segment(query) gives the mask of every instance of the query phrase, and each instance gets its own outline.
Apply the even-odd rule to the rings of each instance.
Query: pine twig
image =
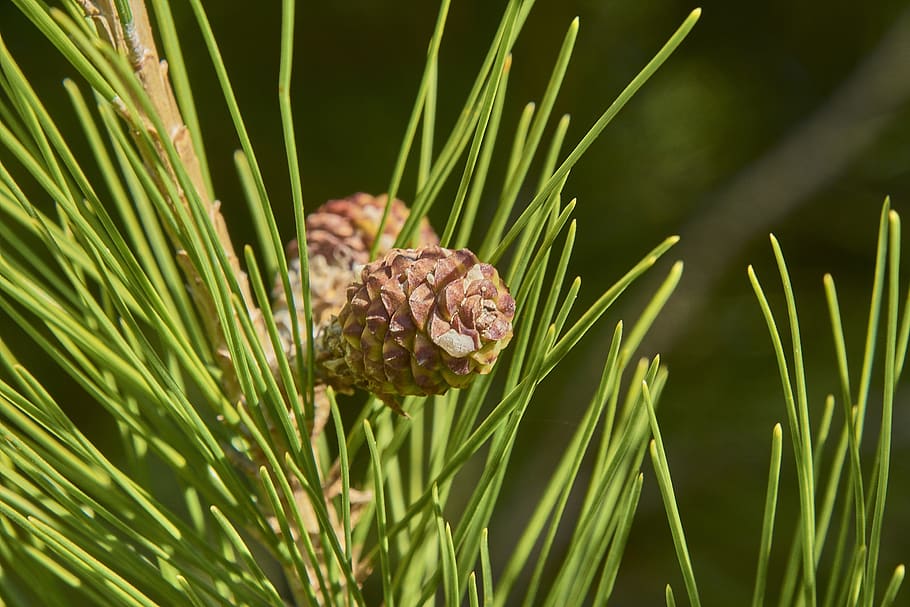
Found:
[[[218,202],[207,188],[199,160],[170,83],[167,62],[160,58],[144,0],[80,0],[83,11],[94,22],[98,35],[129,60],[134,73],[175,149],[181,165],[215,232],[239,287],[244,304],[263,349],[270,360],[274,359],[272,344],[261,312],[255,304],[247,274],[242,270]],[[314,505],[297,476],[279,464],[280,471],[290,485],[293,497],[290,501],[281,495],[277,506],[286,513],[296,510],[296,516],[279,517],[274,510],[265,513],[275,534],[280,536],[285,532],[280,525],[283,520],[302,554],[306,555],[305,542],[315,549],[314,556],[305,556],[306,579],[301,579],[296,568],[291,563],[284,563],[286,576],[298,603],[307,594],[301,586],[308,585],[315,590],[317,577],[327,578],[331,557],[321,550],[320,534],[324,532],[314,510]],[[231,402],[244,402],[232,357],[227,347],[224,329],[219,322],[213,295],[203,282],[199,268],[195,267],[177,235],[170,233],[173,244],[178,248],[177,259],[186,276],[190,290],[222,374],[222,385]],[[143,114],[137,120],[121,112],[129,124],[152,175],[159,176],[158,165],[163,166],[169,183],[158,180],[159,191],[173,205],[181,205],[188,212],[193,199],[181,186],[179,178],[151,117]],[[265,454],[254,448],[248,455],[252,459],[234,462],[256,482],[260,467],[273,468]],[[340,516],[334,510],[331,499],[338,490],[338,483],[330,478],[323,490],[324,505],[335,530],[340,528]],[[355,503],[369,502],[369,495],[354,491]],[[145,134],[152,140],[153,151],[137,140]],[[321,426],[310,429],[311,441],[323,430]],[[131,14],[125,15],[118,10],[118,5],[127,10]],[[362,577],[369,568],[360,567]],[[169,194],[175,190],[177,194],[176,200]],[[317,593],[318,602],[326,599]]]
[[[218,202],[207,188],[188,128],[184,122],[169,80],[167,63],[159,56],[144,0],[79,0],[86,16],[92,19],[100,36],[129,59],[135,75],[149,98],[168,136],[217,236],[240,290],[243,302],[265,352],[272,353],[272,347],[261,313],[255,304],[246,273],[242,269]],[[223,329],[220,325],[213,296],[203,283],[199,269],[194,266],[176,235],[169,234],[177,249],[177,259],[186,275],[191,293],[207,332],[212,349],[222,373],[222,381],[228,396],[234,402],[240,401],[242,397]],[[141,125],[130,124],[149,136],[153,143],[155,158],[145,158],[149,164],[159,163],[164,167],[178,198],[174,201],[164,183],[158,183],[162,194],[173,205],[180,205],[189,212],[191,196],[181,188],[177,173],[149,116],[140,115]],[[122,4],[129,9],[130,15],[120,15],[117,4]],[[158,175],[158,171],[152,170],[151,175]]]

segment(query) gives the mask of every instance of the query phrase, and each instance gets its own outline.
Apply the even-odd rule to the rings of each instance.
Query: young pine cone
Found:
[[[451,250],[434,245],[416,249],[392,249],[380,260],[366,265],[362,270],[360,280],[348,288],[346,301],[337,318],[322,332],[317,360],[326,375],[325,380],[341,389],[356,386],[369,390],[397,410],[396,396],[442,394],[452,387],[466,387],[476,375],[489,373],[499,353],[511,339],[515,302],[493,266],[482,262],[469,249]]]
[[[370,254],[388,198],[385,194],[379,196],[357,193],[346,198],[329,200],[306,217],[306,226],[309,260],[311,300],[315,332],[326,326],[339,311],[346,300],[347,287],[358,278],[360,270],[370,259]],[[273,287],[273,312],[285,350],[290,357],[294,356],[290,314],[280,276]],[[401,200],[393,199],[378,247],[378,255],[382,256],[391,248],[409,214],[409,209]],[[291,289],[294,294],[299,326],[304,327],[301,269],[298,244],[295,239],[287,246],[288,270]],[[438,237],[425,217],[421,222],[415,237],[417,246],[438,244]]]
[[[373,196],[363,193],[357,193],[346,198],[328,201],[306,217],[308,251],[311,258],[320,256],[326,259],[330,265],[338,267],[354,267],[358,270],[370,260],[369,254],[375,240],[387,200],[387,195]],[[381,235],[378,250],[380,257],[392,247],[409,214],[409,208],[401,201],[395,198],[390,205],[388,216]],[[438,237],[424,218],[417,236],[419,246],[438,244]]]

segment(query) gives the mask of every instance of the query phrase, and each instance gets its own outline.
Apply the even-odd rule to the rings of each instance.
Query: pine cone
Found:
[[[315,325],[323,326],[343,306],[347,286],[356,279],[360,270],[370,259],[370,254],[387,201],[387,195],[373,196],[363,193],[357,193],[346,198],[330,200],[306,217],[306,225],[310,270],[311,298]],[[380,256],[390,249],[409,215],[409,209],[401,200],[393,199],[377,251]],[[300,265],[298,245],[296,239],[288,245],[289,272],[294,293],[300,293]],[[423,219],[418,233],[416,245],[421,246],[438,243],[438,238],[427,220]],[[275,285],[276,308],[285,305],[283,288],[279,278]]]
[[[382,259],[363,267],[360,281],[347,288],[347,299],[338,316],[321,335],[319,361],[328,382],[342,388],[357,386],[369,390],[397,409],[395,396],[442,394],[452,387],[463,388],[477,375],[489,373],[499,353],[511,339],[515,302],[493,266],[482,262],[468,249],[452,250],[433,245],[417,249],[392,249]]]
[[[322,256],[331,265],[337,267],[353,267],[357,270],[370,261],[369,257],[387,201],[387,195],[373,196],[363,193],[358,193],[349,197],[329,201],[306,217],[307,242],[310,258]],[[392,247],[409,214],[409,209],[402,201],[395,199],[391,204],[378,249],[380,257]],[[417,239],[418,247],[438,243],[438,237],[425,219],[421,224]],[[296,257],[296,240],[293,252]]]
[[[317,331],[328,324],[333,316],[337,315],[346,300],[345,294],[348,286],[356,280],[362,267],[369,262],[370,254],[388,198],[385,194],[376,197],[363,193],[357,193],[346,198],[330,200],[307,216],[306,223],[313,319]],[[382,256],[390,249],[409,215],[409,209],[401,200],[393,199],[381,237],[377,255]],[[279,276],[273,290],[273,312],[287,352],[292,355],[291,321],[283,285]],[[303,326],[303,307],[300,295],[302,290],[298,244],[294,239],[287,248],[289,278],[299,318],[299,326]],[[415,239],[418,246],[437,244],[439,239],[425,217],[421,222]]]

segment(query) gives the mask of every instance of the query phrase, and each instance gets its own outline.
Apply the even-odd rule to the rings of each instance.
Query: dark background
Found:
[[[574,170],[564,192],[578,198],[579,235],[571,271],[585,279],[576,309],[583,309],[663,237],[681,233],[683,242],[609,314],[544,386],[536,408],[530,409],[492,533],[493,554],[503,562],[559,451],[571,435],[594,388],[615,321],[631,322],[674,258],[687,262],[682,284],[641,354],[660,352],[671,371],[659,414],[697,578],[705,604],[743,604],[751,597],[772,426],[787,419],[768,334],[746,276],[746,264],[753,263],[781,319],[784,313],[767,234],[774,231],[786,252],[800,308],[811,402],[816,418],[826,394],[839,392],[821,279],[829,271],[837,281],[855,384],[865,330],[878,217],[885,194],[901,212],[910,198],[910,14],[905,2],[879,0],[858,9],[856,2],[705,2],[703,17],[687,41],[617,117]],[[307,206],[357,191],[385,191],[416,90],[437,8],[433,2],[300,3],[293,92]],[[539,101],[566,29],[574,15],[582,18],[578,44],[553,116],[573,115],[565,146],[572,146],[696,5],[683,2],[539,0],[515,49],[509,92],[490,183],[497,188],[518,114],[527,101]],[[291,237],[293,225],[277,105],[279,3],[211,2],[208,11],[286,236]],[[683,586],[653,474],[647,469],[645,489],[614,596],[617,605],[662,605],[664,583],[671,582],[681,600]],[[175,7],[185,33],[184,43],[219,195],[238,243],[254,241],[233,172],[231,153],[238,147],[203,48],[187,12]],[[497,25],[504,2],[454,1],[440,54],[438,140],[453,123]],[[905,390],[900,390],[895,410],[893,461],[880,574],[885,577],[910,555],[910,417]],[[59,81],[75,71],[62,63],[9,2],[0,4],[0,32],[57,116],[69,111]],[[771,576],[776,581],[797,509],[790,439],[785,436],[783,489]],[[871,463],[880,399],[881,368],[876,369],[864,456]],[[447,209],[437,207],[432,214],[440,228]],[[73,415],[89,425],[93,414],[76,410]],[[401,197],[413,197],[413,182],[408,181]]]

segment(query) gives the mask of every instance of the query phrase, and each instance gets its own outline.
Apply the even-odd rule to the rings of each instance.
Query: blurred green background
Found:
[[[741,605],[751,596],[772,425],[787,418],[768,334],[745,273],[752,262],[778,311],[782,303],[767,234],[777,234],[787,255],[800,307],[811,403],[817,415],[827,393],[839,393],[821,278],[828,271],[837,281],[851,362],[857,375],[866,322],[878,216],[884,196],[889,193],[898,212],[910,208],[910,12],[905,1],[883,0],[858,7],[855,2],[722,2],[703,2],[703,17],[688,40],[620,114],[574,170],[564,191],[578,199],[579,234],[572,271],[584,277],[577,309],[583,309],[664,236],[681,233],[683,241],[650,277],[635,286],[542,388],[541,398],[528,414],[492,532],[493,555],[503,562],[560,450],[573,431],[596,384],[614,324],[620,319],[631,322],[674,258],[687,262],[683,282],[640,354],[660,354],[671,370],[659,413],[695,570],[705,604]],[[437,8],[434,2],[300,3],[294,97],[300,137],[305,198],[310,209],[329,198],[385,190],[415,93]],[[581,16],[580,38],[553,116],[572,114],[566,147],[572,146],[696,5],[677,1],[539,0],[515,49],[506,107],[489,184],[498,189],[514,125],[525,102],[539,100],[566,28],[574,16]],[[208,9],[284,231],[291,238],[293,224],[277,104],[279,3],[210,2]],[[645,489],[614,596],[615,605],[662,605],[664,584],[683,588],[654,476],[647,469]],[[253,242],[231,161],[237,145],[200,40],[184,7],[174,7],[185,27],[184,47],[194,83],[219,195],[237,243]],[[455,0],[440,54],[438,137],[453,123],[499,20],[504,1]],[[904,388],[895,405],[893,464],[882,562],[883,574],[910,556],[910,413]],[[0,32],[59,118],[69,111],[59,81],[74,74],[9,3],[1,3]],[[770,580],[777,580],[797,507],[790,440],[786,436],[783,491]],[[73,410],[84,427],[96,419],[93,410]],[[878,396],[871,405],[869,431],[877,430]],[[869,433],[863,448],[870,463],[875,435]],[[448,209],[434,208],[431,216],[440,227]],[[413,171],[400,196],[413,198]],[[102,425],[91,432],[102,440],[114,434]],[[876,367],[875,393],[880,393],[881,369]]]

